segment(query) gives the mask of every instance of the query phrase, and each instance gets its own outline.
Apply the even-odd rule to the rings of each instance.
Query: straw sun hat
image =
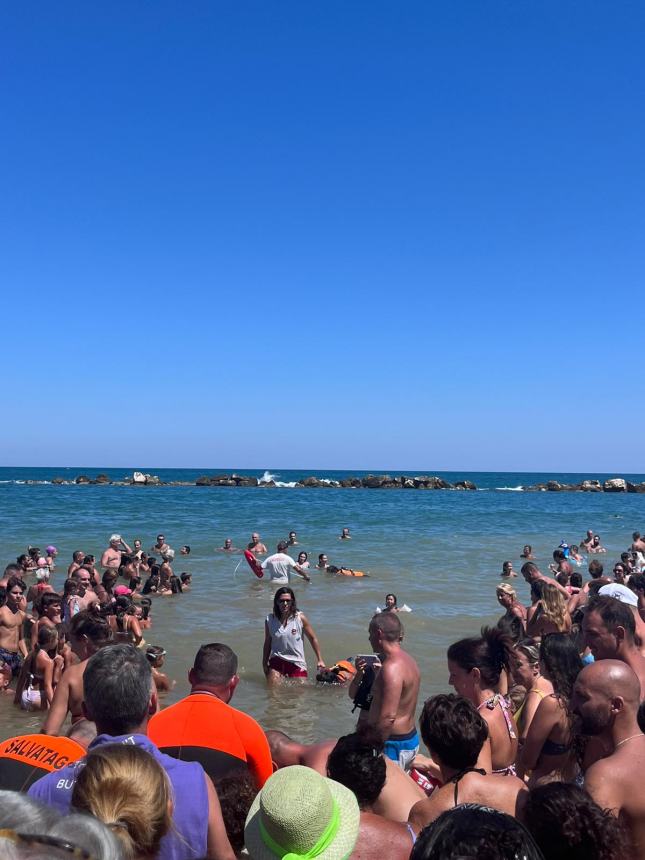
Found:
[[[350,856],[358,836],[360,821],[360,811],[354,793],[339,783],[323,777],[311,768],[296,765],[280,769],[271,776],[253,802],[245,823],[245,846],[253,860],[274,860],[279,857],[288,860],[308,860],[313,857],[322,860],[341,860]]]

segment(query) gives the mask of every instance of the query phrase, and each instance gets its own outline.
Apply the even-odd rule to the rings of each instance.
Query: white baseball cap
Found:
[[[638,599],[635,593],[630,588],[618,583],[611,583],[601,587],[599,590],[599,595],[611,597],[631,606],[638,607]]]

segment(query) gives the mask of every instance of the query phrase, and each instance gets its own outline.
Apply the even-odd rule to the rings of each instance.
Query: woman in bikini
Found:
[[[571,633],[572,623],[565,599],[556,586],[546,582],[541,582],[541,596],[534,606],[530,607],[527,614],[527,636],[538,641],[544,636],[550,633]]]
[[[554,692],[552,683],[541,675],[539,660],[539,647],[531,640],[524,640],[516,645],[515,652],[515,659],[512,669],[513,681],[525,688],[526,693],[523,701],[515,713],[514,717],[518,728],[520,748],[524,743],[531,723],[542,699]]]
[[[509,703],[502,693],[502,688],[507,689],[511,667],[514,659],[513,644],[511,638],[499,628],[488,628],[484,627],[480,637],[463,639],[451,645],[447,652],[450,683],[458,694],[472,702],[488,725],[489,737],[482,748],[477,764],[487,772],[502,773],[514,773],[514,765],[518,748],[518,739],[515,724],[511,716]]]
[[[60,678],[63,667],[63,658],[57,654],[58,640],[58,631],[56,627],[48,626],[43,626],[39,629],[37,644],[23,664],[17,684],[14,702],[25,710],[47,709],[54,698],[54,690]]]
[[[583,665],[577,649],[571,637],[564,633],[551,633],[543,637],[540,647],[540,667],[543,676],[552,683],[554,692],[546,696],[540,701],[530,725],[518,760],[518,773],[522,778],[530,772],[529,787],[554,779],[569,780],[575,775],[575,763],[572,754],[572,720],[569,708],[569,702],[576,678]]]

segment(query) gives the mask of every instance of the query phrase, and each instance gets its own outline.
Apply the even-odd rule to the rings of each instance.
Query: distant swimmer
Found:
[[[598,534],[594,535],[591,543],[588,547],[588,552],[591,554],[602,553],[606,553],[607,550],[601,544],[601,540]]]
[[[268,551],[265,545],[261,541],[260,535],[258,533],[254,533],[251,535],[251,539],[246,548],[256,556],[266,554]]]
[[[518,575],[513,569],[511,561],[504,561],[503,563],[502,570],[500,575],[505,578],[517,577]]]
[[[159,534],[157,537],[156,543],[152,546],[150,552],[154,555],[160,555],[164,560],[170,549],[170,547],[166,541],[163,534]]]
[[[594,535],[593,531],[591,529],[587,530],[585,538],[581,542],[580,547],[586,551],[588,551],[592,543],[593,543]]]
[[[382,608],[377,606],[376,612],[377,614],[383,612],[412,612],[411,608],[405,604],[399,607],[398,604],[396,595],[392,593],[388,593],[385,598],[385,604]]]
[[[535,558],[533,554],[531,545],[524,545],[523,550],[519,557],[527,560],[531,560]]]
[[[317,569],[323,570],[327,570],[329,566],[328,558],[326,554],[320,553],[318,559],[318,564],[316,565]]]
[[[191,550],[190,546],[188,545],[183,545],[180,549],[180,554],[184,556],[186,556],[190,554]]]
[[[350,529],[346,527],[342,529],[342,532],[338,539],[346,540],[348,540],[352,539],[350,533]]]
[[[645,554],[645,542],[638,531],[635,531],[632,536],[633,540],[631,546],[631,550],[633,553],[637,553]]]
[[[223,545],[215,549],[219,552],[224,552],[231,553],[240,552],[240,549],[234,546],[231,538],[226,538]]]
[[[289,534],[287,542],[289,546],[291,546],[298,545],[297,536],[296,532],[292,530]]]
[[[304,551],[301,551],[298,556],[297,563],[301,569],[307,569],[311,566],[308,560],[308,553]]]

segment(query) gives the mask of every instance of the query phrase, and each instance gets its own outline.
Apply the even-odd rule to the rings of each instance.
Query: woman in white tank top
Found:
[[[305,615],[298,610],[293,590],[288,587],[281,587],[275,593],[272,613],[265,618],[265,638],[263,652],[263,670],[269,683],[274,683],[285,677],[294,678],[307,678],[307,673],[303,634],[309,641],[315,654],[318,668],[323,668],[325,664],[321,654],[319,644],[314,631]]]

